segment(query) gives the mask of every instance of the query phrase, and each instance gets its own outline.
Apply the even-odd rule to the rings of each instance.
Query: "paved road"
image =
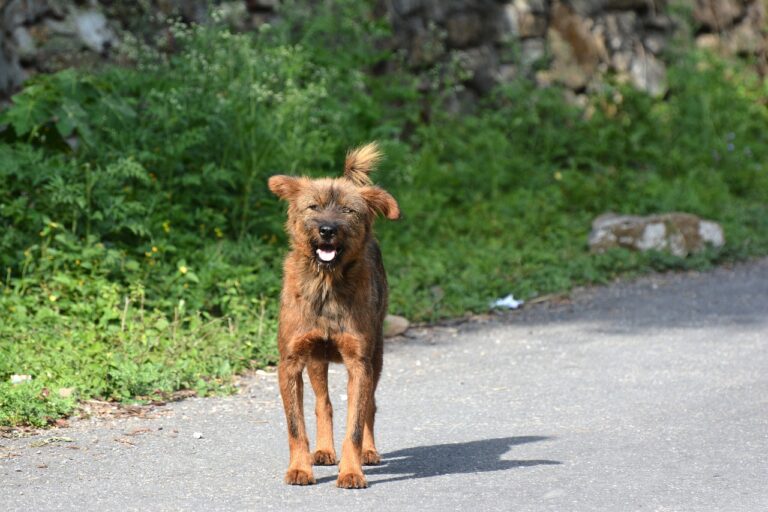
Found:
[[[384,464],[368,469],[369,489],[349,492],[335,488],[335,467],[316,467],[317,486],[300,488],[281,483],[288,455],[275,377],[261,374],[246,382],[242,395],[218,399],[192,399],[150,411],[149,418],[88,420],[31,439],[0,439],[0,511],[92,510],[478,510],[633,510],[768,511],[768,260],[704,274],[655,276],[632,283],[576,292],[570,304],[534,306],[520,312],[452,328],[413,331],[410,338],[389,342],[379,397],[379,442]],[[335,367],[332,396],[339,419],[343,419],[343,373]],[[52,435],[71,437],[74,442],[29,446]]]

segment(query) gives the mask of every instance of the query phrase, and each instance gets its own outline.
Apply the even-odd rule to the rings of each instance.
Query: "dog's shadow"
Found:
[[[374,485],[405,480],[425,478],[451,474],[478,473],[500,471],[542,465],[560,465],[561,461],[549,460],[510,460],[501,458],[514,446],[551,439],[545,436],[521,436],[490,439],[458,443],[414,447],[383,454],[381,465],[364,467],[364,471],[367,476],[374,477],[378,475],[397,475],[390,478],[378,479],[369,479],[369,484]],[[335,476],[318,479],[318,483],[325,481],[336,480]]]

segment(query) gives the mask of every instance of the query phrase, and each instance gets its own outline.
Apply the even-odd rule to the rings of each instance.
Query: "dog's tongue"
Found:
[[[336,255],[336,249],[327,250],[319,248],[318,247],[317,252],[318,256],[321,260],[325,262],[329,262],[333,260]]]

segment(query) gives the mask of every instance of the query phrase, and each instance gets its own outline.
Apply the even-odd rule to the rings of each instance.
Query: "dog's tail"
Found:
[[[382,156],[380,151],[376,142],[372,142],[348,152],[346,157],[344,169],[344,176],[358,186],[364,186],[371,185],[372,181],[369,176]]]

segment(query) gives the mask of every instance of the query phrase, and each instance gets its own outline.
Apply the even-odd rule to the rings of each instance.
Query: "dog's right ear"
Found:
[[[268,185],[270,191],[283,200],[290,201],[297,195],[301,188],[301,183],[299,178],[283,175],[276,175],[269,178]]]

